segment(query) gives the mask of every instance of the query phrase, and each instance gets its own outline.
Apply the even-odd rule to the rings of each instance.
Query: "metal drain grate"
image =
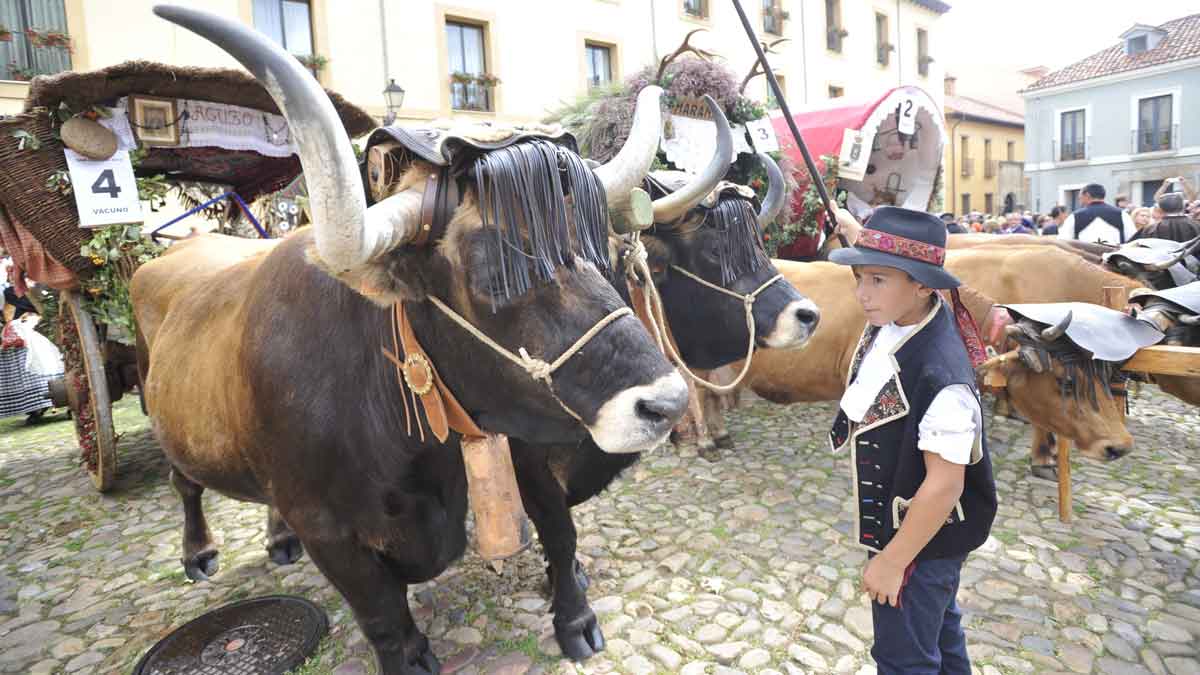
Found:
[[[328,628],[327,617],[321,608],[305,599],[291,596],[267,596],[233,603],[204,614],[190,621],[163,638],[143,656],[133,671],[134,675],[281,675],[302,663],[315,649]]]

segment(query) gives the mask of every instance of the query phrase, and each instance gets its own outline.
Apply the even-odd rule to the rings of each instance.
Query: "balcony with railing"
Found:
[[[1077,139],[1073,141],[1059,143],[1057,140],[1052,142],[1051,154],[1057,162],[1061,162],[1082,161],[1088,159],[1087,151],[1090,145],[1090,137],[1083,139]]]
[[[961,176],[968,179],[974,175],[974,159],[969,157],[963,157],[961,161]]]
[[[1179,149],[1178,140],[1180,136],[1180,125],[1177,123],[1170,126],[1162,126],[1155,128],[1142,128],[1131,131],[1130,150],[1131,154],[1174,151]]]

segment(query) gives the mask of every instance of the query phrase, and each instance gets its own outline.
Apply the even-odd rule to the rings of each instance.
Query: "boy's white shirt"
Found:
[[[950,462],[962,465],[972,464],[980,459],[973,455],[977,431],[982,428],[982,416],[978,400],[970,387],[964,384],[955,384],[942,389],[934,398],[918,426],[918,449],[934,452]],[[894,347],[918,326],[903,326],[889,323],[880,328],[871,346],[861,362],[855,378],[841,398],[841,408],[853,422],[861,422],[881,389],[896,373],[890,354]]]

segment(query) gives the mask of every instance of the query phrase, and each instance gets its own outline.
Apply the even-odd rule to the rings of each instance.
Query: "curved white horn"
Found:
[[[663,91],[661,87],[652,85],[644,88],[638,94],[632,125],[628,136],[620,151],[606,163],[592,169],[605,188],[608,207],[612,211],[621,211],[628,205],[631,189],[641,186],[657,152],[662,132],[662,116],[660,102]]]
[[[1045,329],[1041,333],[1041,337],[1044,342],[1053,342],[1064,335],[1073,318],[1073,312],[1068,312],[1066,316],[1056,325]]]
[[[720,107],[711,96],[705,95],[704,100],[712,114],[717,128],[717,141],[713,157],[703,171],[691,181],[679,189],[654,201],[654,222],[659,223],[670,223],[681,217],[698,204],[718,185],[728,171],[733,158],[732,134],[727,120]]]
[[[308,71],[292,56],[262,34],[241,23],[204,11],[169,5],[156,5],[153,12],[162,18],[181,26],[213,42],[245,66],[267,90],[287,121],[298,148],[301,164],[308,188],[317,251],[324,262],[336,273],[353,269],[415,235],[418,226],[419,203],[415,214],[404,204],[383,202],[367,211],[364,189],[350,141],[328,96]]]
[[[786,202],[786,182],[783,174],[777,163],[767,154],[763,152],[757,152],[757,157],[766,170],[768,183],[768,190],[763,200],[758,217],[758,221],[761,228],[765,228],[776,219]]]
[[[1168,269],[1176,264],[1181,262],[1196,249],[1200,249],[1200,237],[1182,243],[1179,254],[1170,260],[1165,262],[1145,265],[1147,270],[1154,271],[1163,271]]]

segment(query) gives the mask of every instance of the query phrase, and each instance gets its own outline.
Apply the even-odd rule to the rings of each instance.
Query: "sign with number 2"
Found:
[[[120,150],[107,160],[92,161],[66,148],[66,157],[80,220],[80,226],[86,228],[118,223],[142,222],[143,218],[136,181],[128,151]]]

